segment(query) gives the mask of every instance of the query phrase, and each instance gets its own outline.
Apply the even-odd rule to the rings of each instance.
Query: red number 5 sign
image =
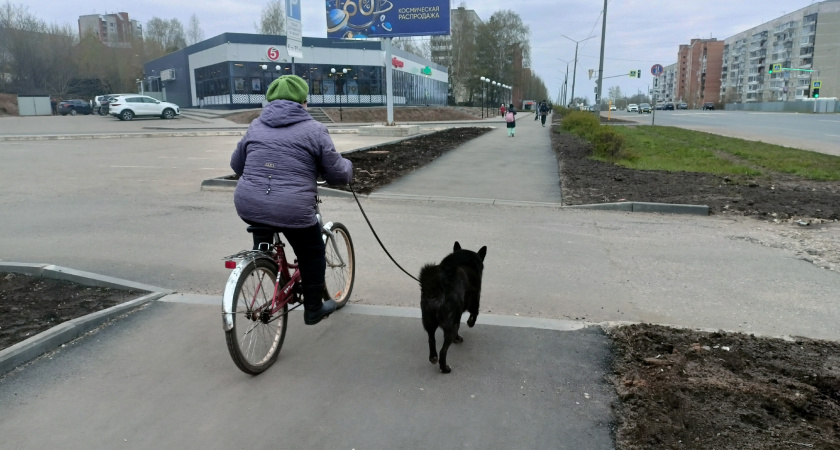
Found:
[[[270,47],[267,52],[267,56],[269,60],[274,61],[278,60],[280,56],[280,53],[278,49],[274,47]]]

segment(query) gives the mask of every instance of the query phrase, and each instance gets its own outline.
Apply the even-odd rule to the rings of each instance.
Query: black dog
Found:
[[[444,342],[440,351],[440,370],[444,373],[450,373],[451,369],[446,363],[447,350],[452,343],[461,343],[464,339],[458,334],[462,312],[469,311],[470,315],[467,321],[469,328],[474,326],[478,315],[479,309],[483,262],[486,255],[487,247],[482,247],[477,253],[469,250],[463,250],[458,242],[455,242],[453,252],[444,258],[439,265],[429,264],[424,266],[420,273],[422,323],[427,332],[430,352],[429,361],[433,364],[439,361],[436,349],[435,332],[439,326],[444,332]]]

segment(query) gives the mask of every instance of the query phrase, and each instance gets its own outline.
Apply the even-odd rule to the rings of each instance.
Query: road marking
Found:
[[[840,135],[836,135],[826,134],[826,136],[833,137],[840,137]]]
[[[158,159],[177,159],[198,160],[207,160],[212,158],[200,157],[183,157],[163,156],[159,156]]]
[[[135,166],[121,165],[119,166],[109,166],[107,167],[114,168],[134,168],[153,169],[177,169],[177,167],[173,167],[153,166]],[[100,165],[100,167],[105,167],[101,165]]]
[[[840,123],[840,120],[826,120],[822,119],[818,121],[825,122]]]

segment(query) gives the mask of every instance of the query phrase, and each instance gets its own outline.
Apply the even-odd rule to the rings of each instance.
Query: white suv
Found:
[[[638,112],[638,105],[636,104],[628,104],[626,110],[628,112]]]
[[[180,109],[176,104],[160,101],[151,97],[134,94],[121,95],[113,96],[109,104],[109,114],[123,120],[131,120],[137,116],[157,116],[163,119],[171,119],[180,114]]]

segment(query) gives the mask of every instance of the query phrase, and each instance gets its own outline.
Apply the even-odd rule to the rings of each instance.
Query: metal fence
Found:
[[[840,102],[835,98],[828,98],[824,99],[814,99],[791,102],[766,102],[744,103],[730,103],[725,105],[725,110],[730,111],[778,112],[818,113],[840,113]]]

